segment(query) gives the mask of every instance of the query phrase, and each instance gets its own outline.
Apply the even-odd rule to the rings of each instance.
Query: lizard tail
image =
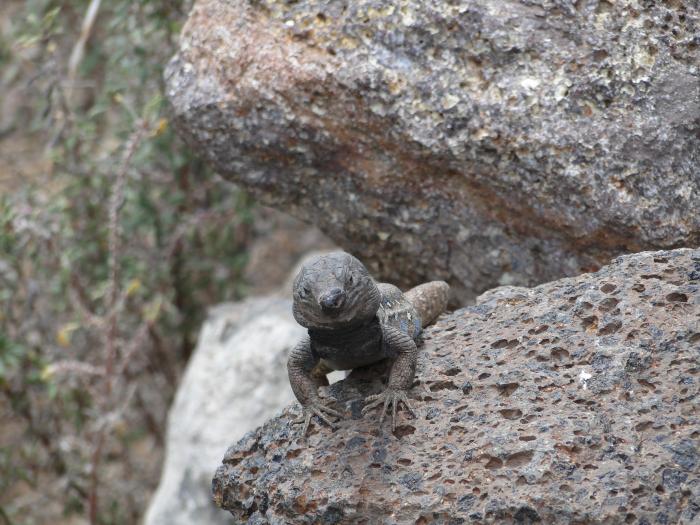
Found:
[[[422,327],[423,328],[433,323],[438,316],[445,311],[447,306],[450,288],[446,282],[442,281],[431,281],[417,286],[405,292],[404,296],[414,307],[420,316]]]

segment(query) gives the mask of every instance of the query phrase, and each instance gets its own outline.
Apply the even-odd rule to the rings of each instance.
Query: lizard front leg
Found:
[[[391,355],[397,355],[391,367],[388,385],[385,391],[376,395],[368,396],[365,400],[369,402],[362,410],[363,415],[379,405],[383,405],[379,423],[382,423],[390,404],[392,408],[392,431],[396,430],[396,415],[398,406],[401,401],[415,418],[415,412],[408,402],[407,393],[414,380],[417,357],[417,346],[410,336],[391,326],[382,326],[383,341]]]
[[[312,351],[309,338],[305,337],[290,353],[287,365],[289,380],[294,394],[301,405],[303,412],[301,418],[294,423],[304,423],[301,435],[305,437],[312,416],[316,415],[329,426],[334,427],[328,416],[341,418],[342,414],[324,405],[317,393],[317,383],[312,374],[315,367],[319,364],[319,360]]]

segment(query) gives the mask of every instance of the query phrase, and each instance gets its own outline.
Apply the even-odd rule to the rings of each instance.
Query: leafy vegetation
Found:
[[[180,373],[192,350],[205,306],[244,295],[242,273],[251,236],[251,202],[244,193],[218,179],[173,135],[163,94],[163,69],[173,51],[189,2],[184,0],[131,1],[29,0],[0,6],[0,83],[7,112],[0,120],[0,155],[13,155],[14,164],[0,167],[0,187],[0,429],[0,523],[39,523],[58,515],[83,515],[92,523],[132,523],[138,520],[157,477],[163,439],[164,417]]]

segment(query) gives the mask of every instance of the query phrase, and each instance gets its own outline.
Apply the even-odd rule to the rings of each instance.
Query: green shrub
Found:
[[[163,95],[162,71],[172,53],[189,2],[178,0],[104,0],[74,75],[68,66],[90,1],[29,0],[5,5],[14,23],[0,27],[0,89],[7,93],[22,91],[6,130],[0,129],[0,140],[30,143],[25,172],[0,199],[0,427],[10,420],[19,433],[0,434],[0,522],[41,522],[42,512],[85,513],[93,523],[132,523],[139,517],[158,474],[158,463],[139,469],[131,445],[146,438],[161,446],[165,415],[179,375],[191,352],[207,305],[245,295],[241,276],[251,235],[251,201],[244,193],[213,175],[172,132]],[[16,498],[18,492],[56,496],[53,505],[34,509],[29,498]]]

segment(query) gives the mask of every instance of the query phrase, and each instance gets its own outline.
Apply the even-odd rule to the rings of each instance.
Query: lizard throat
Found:
[[[321,344],[326,344],[333,346],[344,341],[349,340],[366,331],[374,324],[379,323],[376,316],[368,320],[363,320],[342,326],[330,328],[308,328],[308,334],[312,340]]]

